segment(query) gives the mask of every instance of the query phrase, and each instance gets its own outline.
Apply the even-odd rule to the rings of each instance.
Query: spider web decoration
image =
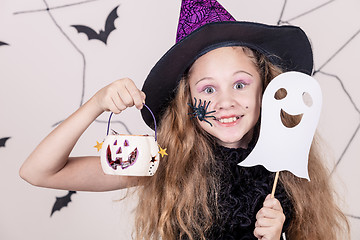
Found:
[[[34,13],[46,11],[49,16],[56,27],[60,32],[67,40],[75,50],[81,56],[83,65],[82,70],[82,91],[80,99],[80,103],[79,106],[81,106],[84,102],[85,89],[86,69],[87,65],[86,64],[86,60],[85,55],[81,49],[77,46],[65,32],[60,25],[56,20],[51,11],[52,10],[56,9],[60,9],[74,6],[91,2],[95,1],[97,0],[89,0],[76,3],[58,6],[52,7],[51,8],[48,2],[49,1],[43,0],[43,2],[46,7],[46,8],[32,10],[26,11],[20,11],[14,12],[14,15],[23,14]],[[60,124],[63,120],[59,121],[51,126],[54,127]]]
[[[217,1],[213,0],[205,3],[201,0],[183,0],[182,3],[181,8],[177,33],[176,42],[178,42],[195,30],[200,27],[208,23],[212,22],[231,21],[236,21]]]
[[[296,25],[302,27],[313,41],[315,53],[319,53],[315,59],[314,76],[318,81],[324,81],[323,86],[329,85],[328,92],[333,99],[341,98],[341,105],[336,101],[329,107],[330,112],[323,129],[333,137],[337,139],[329,138],[333,143],[336,159],[330,170],[334,173],[331,178],[339,176],[344,182],[339,186],[352,194],[340,195],[348,206],[346,214],[350,221],[353,240],[359,237],[360,213],[357,200],[360,193],[355,184],[359,178],[357,172],[359,164],[358,157],[358,148],[360,136],[360,104],[357,92],[359,76],[356,66],[360,41],[360,26],[356,20],[359,3],[355,0],[340,1],[336,0],[304,1],[287,0],[265,1],[247,1],[217,0],[238,20],[257,21],[270,24],[287,25]],[[102,23],[104,17],[99,10],[105,10],[98,5],[107,5],[109,10],[121,3],[125,13],[130,11],[125,3],[134,2],[141,5],[145,0],[134,1],[120,0],[45,0],[23,1],[7,1],[1,9],[0,19],[5,23],[0,42],[0,61],[2,60],[2,71],[8,79],[4,78],[5,91],[14,85],[12,79],[18,79],[22,83],[30,82],[18,78],[26,75],[17,70],[15,75],[12,66],[25,70],[24,63],[31,67],[34,61],[27,63],[26,58],[44,61],[40,56],[29,55],[34,52],[26,48],[29,38],[20,39],[18,33],[27,32],[28,26],[33,26],[37,33],[30,36],[34,47],[40,50],[48,50],[50,45],[45,41],[37,42],[36,40],[51,36],[56,42],[57,49],[70,49],[66,54],[71,54],[72,58],[79,58],[79,62],[75,64],[76,72],[71,72],[72,78],[61,79],[65,83],[78,84],[79,88],[72,97],[75,107],[84,104],[84,97],[91,88],[92,80],[91,64],[94,59],[85,50],[100,50],[96,47],[76,40],[71,32],[66,30],[70,25],[78,22],[74,16],[78,14],[86,16],[86,11],[96,5]],[[38,210],[30,203],[18,204],[5,200],[1,205],[6,207],[8,202],[12,208],[4,208],[5,213],[18,215],[14,220],[6,218],[0,219],[0,224],[4,226],[0,234],[5,239],[20,239],[34,235],[25,228],[19,232],[16,227],[20,224],[26,226],[29,215],[37,223],[43,214],[37,213],[24,215],[24,211]],[[50,239],[63,239],[65,232],[87,234],[94,238],[99,228],[88,228],[82,232],[81,226],[71,218],[66,219],[69,225],[68,231],[53,232],[49,233],[50,226],[71,214],[76,215],[83,205],[87,207],[89,202],[86,194],[80,192],[69,206],[54,214],[52,220],[44,221],[43,232]],[[192,0],[194,6],[191,10],[185,3],[186,10],[196,12],[196,19],[182,19],[182,27],[178,30],[186,37],[186,30],[193,31],[189,26],[191,21],[204,22],[201,26],[205,24],[207,17],[225,17],[219,8],[214,15],[205,16],[205,10],[199,8],[200,0]],[[176,1],[167,6],[177,5],[174,9],[167,8],[160,15],[168,25],[172,24],[167,18],[173,16],[173,27],[165,28],[158,26],[162,31],[175,33],[179,10],[181,2]],[[5,155],[11,161],[15,153],[9,145],[4,148],[0,146],[0,153]],[[42,86],[33,76],[30,89],[43,89],[43,93],[50,89],[48,85]],[[168,33],[165,38],[155,40],[171,46],[174,42]],[[4,188],[3,195],[24,193],[24,191],[13,191],[14,188]],[[34,108],[32,117],[27,119],[28,124],[36,122],[38,110]],[[148,10],[159,12],[158,6],[169,1],[161,0]],[[37,133],[33,135],[23,134],[22,138],[32,142]],[[114,222],[102,222],[98,227],[113,227]],[[36,101],[35,97],[21,103],[32,109],[31,101]],[[32,194],[41,203],[50,200],[36,194]],[[21,138],[16,138],[16,130],[12,129],[15,133],[11,133],[14,143],[21,142]],[[38,72],[46,72],[50,69],[34,68],[31,76]],[[56,122],[61,123],[61,116],[46,123],[50,126]],[[0,94],[0,98],[6,95],[9,100],[13,99],[16,106],[20,101],[7,95]],[[4,108],[4,114],[13,115],[12,109]],[[114,232],[110,230],[105,238],[112,239]],[[89,209],[90,213],[96,217],[97,209]],[[22,60],[20,61],[9,61],[8,56]],[[216,7],[217,3],[213,1],[207,8]],[[148,18],[150,25],[154,26],[153,18]],[[61,55],[56,53],[48,56],[55,58]],[[13,205],[17,206],[18,211],[12,212]],[[82,222],[89,221],[86,214]],[[55,80],[60,79],[57,75],[52,74]],[[33,224],[28,224],[28,229],[33,229]],[[92,23],[84,18],[83,23]],[[97,26],[98,19],[91,24]],[[97,119],[97,123],[108,123]],[[18,27],[15,36],[14,26]],[[258,7],[263,4],[264,11]],[[119,24],[119,30],[125,26]],[[69,16],[72,21],[65,21]],[[106,50],[115,46],[107,46]],[[161,50],[168,50],[167,46]],[[4,164],[9,161],[0,161]],[[51,205],[54,200],[50,198]],[[123,124],[127,131],[127,126]]]
[[[291,22],[292,21],[309,14],[324,7],[335,0],[330,0],[315,7],[307,10],[307,11],[300,14],[287,20],[283,20],[282,18],[286,8],[286,6],[288,2],[287,0],[284,0],[284,5],[283,3],[281,14],[279,19],[277,23],[279,25],[288,24],[292,25]]]
[[[317,68],[314,65],[314,70],[313,75],[315,78],[321,75],[334,79],[338,82],[342,90],[349,102],[355,112],[360,118],[360,109],[357,105],[346,86],[345,82],[338,74],[332,73],[323,69],[341,53],[345,50],[352,41],[360,35],[360,29],[357,29],[355,33],[345,41],[345,43],[338,48],[329,58]],[[298,15],[287,20],[283,20],[283,15],[286,9],[288,1],[285,0],[283,4],[281,13],[279,19],[277,23],[279,25],[294,25],[290,22],[300,18],[301,18],[320,9],[325,7],[330,4],[335,2],[335,0],[330,0],[325,2]],[[349,151],[350,147],[354,141],[359,132],[360,128],[360,120],[356,124],[355,129],[352,133],[340,155],[336,161],[331,172],[331,177],[338,168],[340,163],[344,161],[344,155]],[[347,212],[346,216],[355,220],[359,220],[360,216],[348,213]]]
[[[84,100],[86,81],[86,72],[87,64],[86,57],[85,53],[81,50],[64,30],[60,25],[55,18],[52,13],[53,10],[66,8],[97,1],[98,0],[87,0],[74,3],[70,4],[62,5],[51,7],[47,0],[42,0],[46,8],[37,9],[26,11],[18,11],[13,13],[14,15],[34,13],[47,12],[51,20],[61,34],[67,40],[77,53],[81,56],[83,65],[82,68],[82,88],[79,107],[84,104]],[[68,191],[67,195],[63,197],[57,197],[52,210],[50,217],[53,215],[54,211],[60,211],[64,207],[66,207],[71,200],[70,195],[78,193],[75,191]],[[130,130],[124,122],[120,121],[114,121],[114,123],[120,123],[126,129],[127,133],[132,134]],[[107,121],[104,121],[96,119],[95,122],[101,123],[103,124],[107,124]],[[52,127],[55,127],[64,121],[61,120],[52,125]],[[0,45],[9,45],[5,43]]]
[[[338,75],[324,71],[323,68],[327,65],[341,52],[360,34],[360,29],[353,35],[321,65],[321,66],[317,68],[315,67],[314,71],[313,76],[317,76],[319,74],[325,75],[332,78],[336,79],[339,83],[343,91],[347,97],[356,112],[360,115],[360,108],[356,104],[349,92],[346,88],[344,82]],[[312,12],[320,9],[335,1],[331,0],[324,3],[297,16],[285,21],[281,19],[286,8],[287,1],[285,0],[280,18],[278,21],[278,25],[287,24],[293,25],[289,22],[304,16]],[[359,130],[360,126],[360,121],[354,132],[346,145],[345,149],[343,151],[335,164],[334,169],[332,169],[332,174],[336,168],[342,160],[347,150],[357,134]]]
[[[83,105],[84,101],[86,82],[87,61],[85,53],[79,48],[71,38],[64,30],[57,21],[55,17],[53,16],[52,11],[54,10],[66,8],[98,1],[99,0],[87,0],[74,3],[70,4],[60,5],[51,7],[47,0],[42,0],[46,8],[37,9],[25,11],[18,11],[13,13],[14,15],[34,13],[47,12],[51,20],[56,27],[59,31],[61,33],[74,49],[81,57],[83,65],[82,68],[82,80],[81,78],[82,86],[82,90],[80,96],[80,102],[79,107]],[[122,125],[129,134],[132,134],[130,130],[124,122],[120,121],[114,121],[114,123],[118,123]],[[96,119],[95,122],[105,124],[107,124],[107,121],[100,120]],[[60,120],[52,125],[52,127],[55,127],[64,121]],[[7,46],[9,44],[3,43]]]

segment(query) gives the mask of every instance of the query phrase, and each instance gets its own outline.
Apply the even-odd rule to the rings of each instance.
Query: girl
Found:
[[[250,239],[279,240],[285,231],[287,239],[345,239],[348,226],[345,216],[335,204],[328,174],[322,162],[317,135],[314,139],[309,156],[309,174],[312,182],[294,177],[291,173],[282,171],[275,198],[269,198],[274,175],[261,166],[243,168],[236,165],[250,153],[258,137],[262,93],[270,81],[281,72],[294,70],[312,74],[312,52],[307,37],[299,28],[270,26],[243,22],[225,22],[221,19],[205,20],[202,27],[189,30],[160,60],[151,71],[143,86],[143,91],[137,89],[132,80],[127,78],[121,79],[103,88],[44,139],[24,163],[20,171],[21,177],[35,186],[81,191],[107,191],[138,186],[139,201],[136,213],[136,239]],[[155,175],[151,177],[130,177],[103,175],[98,157],[69,157],[71,151],[79,138],[89,125],[104,111],[110,111],[117,114],[132,106],[142,109],[146,92],[146,103],[154,113],[159,124],[158,135],[159,145],[168,147],[168,155],[163,158]],[[193,110],[206,105],[208,113],[198,118]],[[152,117],[143,111],[143,119],[151,127]],[[183,1],[182,10],[187,9],[188,1]],[[291,123],[297,119],[283,119]],[[197,1],[197,6],[207,3]],[[223,11],[219,4],[213,5]]]

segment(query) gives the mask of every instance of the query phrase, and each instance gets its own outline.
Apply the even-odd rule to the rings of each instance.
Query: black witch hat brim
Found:
[[[216,22],[207,24],[199,28],[177,43],[163,55],[161,59],[157,62],[150,72],[145,81],[142,90],[146,95],[146,103],[153,112],[158,123],[161,123],[161,118],[170,101],[173,99],[175,92],[177,86],[184,73],[196,59],[205,53],[216,48],[226,46],[245,46],[263,53],[272,63],[278,66],[285,71],[298,71],[311,75],[313,67],[313,56],[310,43],[306,35],[299,27],[291,26],[272,26],[258,23],[234,21],[229,22]],[[142,111],[142,116],[144,120],[149,127],[154,128],[153,123],[153,117],[146,111]]]

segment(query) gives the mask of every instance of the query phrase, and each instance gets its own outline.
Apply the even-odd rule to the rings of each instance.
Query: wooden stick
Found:
[[[272,190],[271,194],[271,198],[274,198],[276,188],[279,176],[279,171],[277,171],[275,177]]]

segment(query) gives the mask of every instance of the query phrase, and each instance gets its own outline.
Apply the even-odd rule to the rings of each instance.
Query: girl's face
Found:
[[[226,147],[233,148],[241,147],[246,148],[248,143],[252,136],[252,130],[259,118],[262,93],[262,83],[257,68],[252,60],[246,55],[241,47],[222,47],[209,52],[197,59],[189,71],[189,81],[191,96],[195,105],[194,96],[197,100],[196,107],[198,107],[200,98],[203,104],[205,100],[207,105],[210,101],[207,111],[217,111],[211,114],[217,119],[209,118],[204,118],[214,126],[211,126],[208,122],[198,120],[201,127],[207,132],[216,138],[219,144]]]

